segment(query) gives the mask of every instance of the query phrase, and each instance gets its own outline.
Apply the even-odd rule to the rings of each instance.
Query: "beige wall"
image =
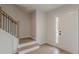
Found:
[[[20,37],[30,37],[32,33],[31,28],[31,20],[29,14],[28,14],[24,12],[16,6],[14,5],[0,5],[5,12],[6,12],[11,16],[17,21],[21,21],[19,23],[20,28],[19,26]]]

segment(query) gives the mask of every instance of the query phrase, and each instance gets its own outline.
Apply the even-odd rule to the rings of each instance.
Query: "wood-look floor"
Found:
[[[41,45],[40,48],[32,52],[28,53],[29,54],[70,54],[70,53],[60,49],[49,45],[47,44],[43,44],[45,45]],[[20,38],[19,44],[30,42],[35,40],[32,39],[22,38],[21,40]]]
[[[63,50],[58,49],[58,48],[47,45],[42,45],[40,48],[32,52],[28,53],[29,54],[69,54],[69,53]]]

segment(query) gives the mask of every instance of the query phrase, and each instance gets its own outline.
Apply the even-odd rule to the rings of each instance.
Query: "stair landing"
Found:
[[[39,48],[39,45],[35,40],[31,39],[27,38],[29,39],[25,38],[22,38],[24,39],[20,39],[18,49],[18,53],[21,54],[29,53],[33,51],[34,51]]]

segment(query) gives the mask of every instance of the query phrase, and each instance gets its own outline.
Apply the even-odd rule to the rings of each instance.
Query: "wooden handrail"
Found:
[[[2,14],[8,18],[10,18],[10,20],[17,24],[17,23],[14,19],[14,18],[9,15],[1,9],[0,10],[0,14]]]

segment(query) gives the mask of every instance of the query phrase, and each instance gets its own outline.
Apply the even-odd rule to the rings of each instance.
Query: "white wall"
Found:
[[[46,43],[46,14],[43,12],[39,10],[37,10],[33,12],[32,17],[32,37],[40,44]]]
[[[51,14],[49,13],[47,17],[47,43],[52,44],[50,45],[55,45],[56,33],[56,20],[55,22],[53,14]]]
[[[41,44],[46,43],[46,14],[44,12],[37,10],[36,13],[36,39],[40,45]]]
[[[14,5],[7,5],[3,4],[5,5],[0,5],[4,11],[14,18],[16,21],[19,21],[19,27],[20,25],[19,30],[20,34],[19,32],[20,37],[30,37],[32,35],[31,26],[31,20],[29,14],[28,14],[24,12],[16,6]]]
[[[18,43],[18,39],[6,32],[1,29],[0,30],[0,54],[5,54],[16,53],[17,51]]]
[[[58,47],[68,51],[72,53],[78,53],[78,5],[66,5],[64,6],[59,8],[52,11],[48,13],[48,33],[47,37],[48,35],[47,42],[48,43],[52,45],[57,46],[58,46]],[[63,28],[64,32],[62,34],[64,35],[59,39],[62,39],[58,41],[60,41],[59,45],[56,45],[55,41],[56,37],[56,33],[54,32],[56,32],[55,27],[56,29],[56,22],[55,24],[56,19],[54,18],[57,16],[59,16],[59,19],[63,19]]]
[[[36,11],[34,11],[31,15],[32,25],[31,23],[32,27],[32,38],[36,40]]]

